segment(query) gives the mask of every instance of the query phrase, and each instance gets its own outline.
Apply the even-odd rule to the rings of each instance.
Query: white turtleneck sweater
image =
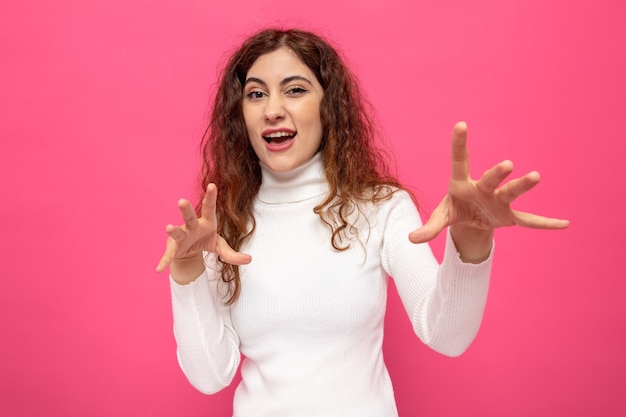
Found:
[[[479,328],[487,295],[491,258],[481,264],[466,264],[461,261],[448,234],[443,263],[439,266],[427,244],[411,244],[407,235],[421,225],[420,217],[409,195],[403,191],[396,192],[390,200],[364,206],[356,224],[359,236],[352,236],[349,250],[337,251],[332,248],[330,230],[312,210],[328,192],[321,159],[318,153],[309,163],[291,172],[275,173],[262,166],[263,181],[254,205],[256,229],[250,242],[241,251],[252,255],[252,263],[240,267],[242,290],[239,299],[232,306],[223,306],[224,285],[216,272],[214,256],[206,256],[206,271],[191,284],[182,286],[171,280],[175,334],[180,366],[191,383],[201,392],[213,393],[229,385],[240,363],[242,379],[234,395],[234,417],[395,417],[397,413],[392,386],[382,355],[383,330],[388,275],[393,278],[416,334],[427,345],[446,355],[457,356],[469,346]]]

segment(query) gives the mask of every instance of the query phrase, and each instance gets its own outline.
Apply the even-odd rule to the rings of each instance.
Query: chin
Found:
[[[295,160],[291,159],[292,160],[286,160],[288,159],[283,160],[275,158],[274,158],[263,163],[271,170],[277,172],[285,172],[290,171],[299,167],[306,163],[306,161]]]
[[[267,167],[271,170],[275,172],[287,172],[297,168],[297,164],[277,163],[276,163],[274,164],[266,164]]]

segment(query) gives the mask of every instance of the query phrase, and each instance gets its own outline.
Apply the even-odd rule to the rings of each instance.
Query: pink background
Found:
[[[544,181],[515,207],[571,219],[569,231],[549,232],[516,228],[498,231],[496,260],[485,318],[477,340],[463,357],[451,360],[429,350],[415,337],[393,290],[388,309],[385,350],[401,416],[567,416],[613,415],[626,409],[625,309],[626,277],[618,261],[624,254],[624,124],[626,120],[626,38],[624,5],[619,0],[415,1],[310,1],[55,0],[4,2],[0,7],[0,147],[2,284],[0,294],[0,414],[15,416],[229,416],[233,388],[210,397],[198,393],[186,382],[176,363],[167,276],[153,272],[164,245],[164,224],[179,221],[175,203],[180,196],[192,197],[198,165],[198,146],[218,65],[243,36],[265,25],[280,24],[319,30],[341,47],[376,109],[388,143],[397,156],[398,173],[406,183],[416,186],[424,209],[432,209],[446,190],[450,130],[456,120],[468,120],[470,152],[474,176],[501,159],[512,158],[519,174],[537,168]],[[432,246],[439,256],[442,248],[440,238]]]

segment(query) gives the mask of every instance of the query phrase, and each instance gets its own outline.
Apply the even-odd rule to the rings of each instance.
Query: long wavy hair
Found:
[[[290,49],[311,69],[324,90],[320,108],[323,131],[320,151],[329,188],[328,197],[313,210],[331,230],[330,243],[335,250],[342,251],[350,247],[347,233],[355,230],[349,219],[359,208],[359,202],[378,202],[389,198],[396,189],[402,188],[395,176],[390,173],[387,154],[376,146],[376,133],[369,105],[360,92],[357,81],[335,49],[317,34],[299,30],[265,29],[248,38],[230,58],[221,73],[211,113],[210,122],[202,140],[203,167],[201,177],[202,191],[211,182],[216,184],[218,191],[216,214],[218,221],[217,232],[237,251],[251,238],[255,229],[253,202],[261,184],[261,172],[258,159],[249,141],[242,110],[243,88],[248,71],[259,57],[283,47]],[[239,267],[218,260],[222,280],[228,284],[229,291],[227,304],[232,304],[238,297],[241,290]]]

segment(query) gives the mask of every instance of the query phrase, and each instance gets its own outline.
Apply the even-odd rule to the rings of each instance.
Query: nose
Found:
[[[264,110],[266,120],[273,121],[282,119],[285,115],[284,103],[281,95],[274,94],[269,96],[266,102],[265,111]]]

